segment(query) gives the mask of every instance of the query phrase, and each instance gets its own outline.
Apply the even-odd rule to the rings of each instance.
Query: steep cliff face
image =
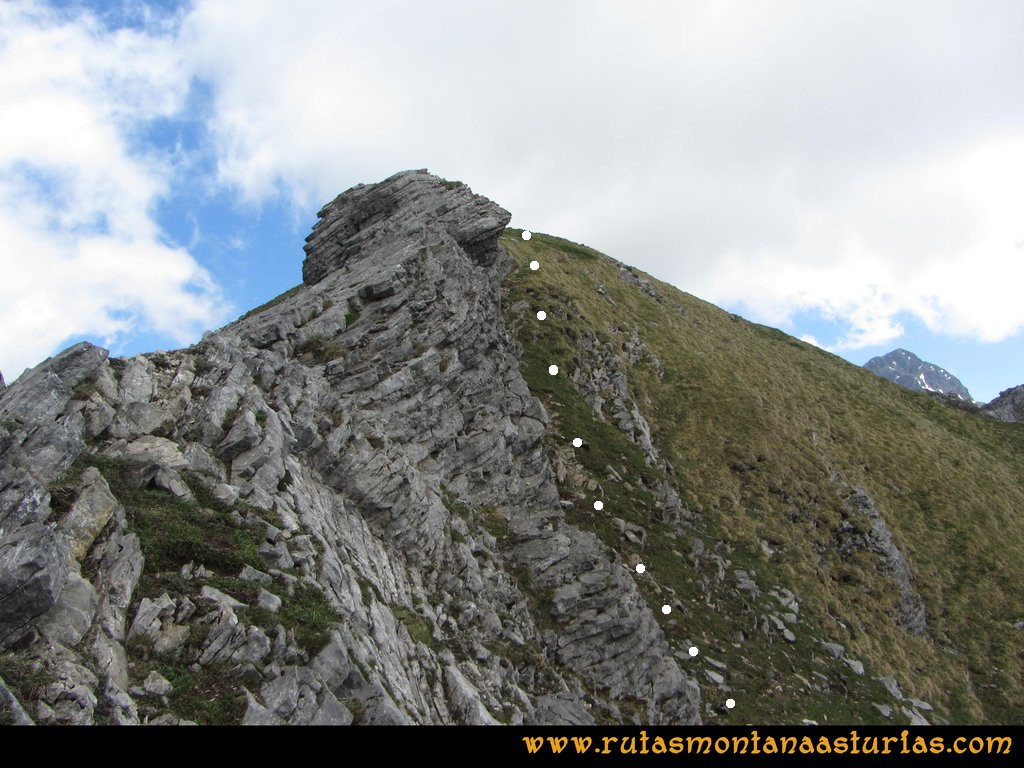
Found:
[[[500,285],[513,263],[496,241],[510,214],[466,188],[417,170],[348,191],[326,206],[307,243],[302,286],[188,349],[114,362],[99,348],[81,344],[42,364],[4,391],[0,403],[3,486],[0,497],[0,640],[8,651],[0,675],[8,717],[46,722],[167,722],[186,719],[279,723],[698,721],[699,692],[681,670],[626,564],[595,536],[566,522],[543,439],[549,418],[520,375],[519,347],[505,328]]]

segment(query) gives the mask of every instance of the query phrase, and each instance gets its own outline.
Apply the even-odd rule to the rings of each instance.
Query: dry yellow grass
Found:
[[[783,647],[749,631],[749,610],[724,588],[712,608],[695,598],[688,613],[664,622],[674,643],[702,636],[731,667],[738,705],[729,720],[797,722],[802,717],[857,721],[879,719],[869,701],[879,693],[871,675],[893,675],[910,694],[933,702],[939,715],[953,722],[1024,722],[1024,632],[1012,626],[1024,617],[1024,428],[954,409],[900,387],[777,330],[751,323],[647,276],[660,304],[620,277],[618,263],[588,248],[537,233],[524,242],[518,230],[507,230],[501,241],[518,263],[506,283],[510,308],[525,300],[530,310],[509,316],[524,350],[523,373],[553,415],[552,446],[569,434],[584,433],[596,448],[583,460],[590,474],[603,480],[606,463],[626,478],[657,475],[620,431],[597,421],[565,376],[549,377],[545,369],[554,361],[568,374],[581,362],[575,339],[587,333],[620,349],[634,330],[661,363],[663,376],[644,360],[627,367],[631,394],[650,423],[658,450],[677,470],[672,481],[698,522],[674,528],[650,521],[650,497],[605,482],[615,514],[648,526],[651,604],[660,606],[657,588],[669,587],[679,595],[702,595],[704,575],[671,553],[687,547],[692,533],[719,542],[736,567],[756,569],[760,583],[787,585],[802,598],[803,638]],[[927,608],[929,632],[925,639],[911,636],[895,622],[897,592],[870,555],[841,559],[832,539],[843,512],[835,476],[852,486],[861,485],[872,496],[907,560]],[[867,666],[867,677],[845,676],[827,695],[802,691],[792,681],[816,669],[820,646],[809,637],[842,643]],[[573,521],[593,528],[614,548],[623,544],[604,516],[581,513]],[[767,559],[759,542],[768,541],[778,554]],[[539,308],[549,313],[545,323],[531,320]],[[526,267],[533,258],[542,264],[537,272]],[[747,639],[734,648],[740,630]]]

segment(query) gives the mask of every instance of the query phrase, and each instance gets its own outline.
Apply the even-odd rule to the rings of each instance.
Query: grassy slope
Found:
[[[721,718],[730,722],[798,722],[802,717],[831,721],[879,721],[870,701],[885,701],[871,675],[893,674],[909,694],[933,702],[939,715],[955,722],[1024,722],[1024,632],[1012,628],[1024,615],[1024,517],[1024,428],[956,410],[900,387],[777,330],[753,324],[649,277],[661,304],[619,278],[618,265],[594,250],[538,233],[525,243],[517,230],[507,230],[501,241],[518,263],[506,283],[509,307],[525,299],[530,309],[509,316],[524,350],[523,375],[553,416],[552,449],[579,434],[593,449],[577,452],[592,477],[602,482],[606,507],[600,514],[581,502],[573,521],[595,530],[625,557],[631,552],[607,521],[613,514],[648,527],[647,576],[638,578],[653,607],[673,591],[685,609],[662,619],[668,636],[676,648],[691,640],[730,665],[727,680],[738,707]],[[698,520],[693,529],[650,521],[650,497],[628,481],[642,473],[654,477],[637,450],[613,426],[599,422],[565,376],[550,377],[545,369],[554,362],[567,374],[579,364],[575,336],[589,331],[619,350],[633,328],[663,366],[663,378],[644,360],[628,368],[631,392],[652,427],[657,448],[675,469],[673,483]],[[928,610],[929,638],[908,635],[895,621],[896,592],[870,555],[840,561],[831,537],[843,514],[833,474],[871,494],[908,560]],[[737,567],[755,570],[761,586],[785,585],[800,596],[802,611],[794,645],[767,636],[756,628],[757,608],[727,581],[720,585],[685,558],[693,533],[722,542],[722,553]],[[841,643],[868,668],[865,678],[821,662],[819,639]],[[828,691],[814,691],[816,670],[829,678]],[[604,476],[609,463],[627,482],[616,485]],[[717,704],[723,692],[706,686],[705,699]],[[761,554],[762,539],[778,552],[770,559]],[[538,308],[549,313],[544,323],[532,318]],[[534,258],[542,264],[536,273],[526,266]],[[597,292],[603,284],[613,305]]]

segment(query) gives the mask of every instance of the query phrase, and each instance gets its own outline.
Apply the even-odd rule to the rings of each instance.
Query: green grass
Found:
[[[360,315],[360,311],[354,308],[350,308],[346,313],[345,318],[345,329],[351,326],[359,319]]]
[[[311,654],[318,652],[328,641],[331,629],[339,618],[323,594],[321,590],[305,582],[298,582],[293,596],[282,595],[283,602],[276,618],[288,629],[294,630],[296,642],[299,647]]]
[[[323,364],[345,355],[347,351],[345,345],[338,341],[320,334],[312,334],[301,341],[296,348],[296,356],[304,363]]]
[[[267,565],[257,551],[262,537],[253,528],[233,526],[228,514],[233,510],[264,516],[263,512],[239,502],[231,507],[218,500],[198,477],[185,471],[183,477],[195,496],[195,501],[184,501],[163,490],[135,488],[131,475],[142,466],[92,453],[81,458],[51,490],[51,497],[69,506],[83,470],[88,466],[97,467],[125,509],[127,528],[138,535],[145,561],[135,600],[167,593],[173,598],[197,593],[205,583],[238,599],[250,607],[238,610],[240,621],[262,627],[271,637],[278,623],[294,633],[295,643],[311,657],[326,644],[338,617],[321,589],[299,578],[290,596],[286,586],[276,581],[261,585],[239,579],[237,575],[245,563],[261,570]],[[203,724],[238,724],[246,708],[238,671],[224,666],[193,670],[186,662],[150,660],[140,647],[129,647],[134,678],[142,678],[155,668],[176,686],[167,703],[176,716]],[[20,690],[31,696],[43,678],[26,674],[23,660],[11,655],[9,664],[0,656],[0,676],[11,670]],[[190,561],[206,566],[214,575],[203,581],[188,581],[179,574],[180,567]],[[261,586],[283,599],[277,614],[256,607]],[[205,626],[193,624],[184,656],[192,659],[201,647]]]
[[[147,572],[176,570],[191,560],[219,573],[235,574],[246,564],[262,568],[263,561],[257,550],[259,543],[258,535],[248,528],[236,528],[228,518],[226,507],[218,502],[199,480],[187,472],[182,475],[198,500],[194,502],[183,500],[164,490],[149,488],[136,488],[131,479],[131,473],[142,467],[131,462],[111,458],[92,453],[82,459],[82,464],[97,467],[108,483],[112,492],[125,507],[128,528],[139,535]],[[214,513],[208,516],[200,512],[204,505]]]
[[[405,606],[392,606],[392,612],[406,627],[410,636],[414,641],[431,647],[435,645],[433,638],[433,628],[429,621]]]
[[[221,421],[221,427],[222,431],[226,432],[230,430],[237,418],[239,413],[239,408],[229,408],[225,413]]]
[[[304,581],[295,582],[293,595],[288,595],[287,589],[277,582],[259,585],[232,577],[218,580],[213,585],[251,606],[240,611],[239,615],[264,629],[270,636],[278,623],[294,632],[296,644],[310,655],[314,655],[328,642],[331,630],[338,621],[338,617],[320,589]],[[282,598],[282,604],[276,614],[256,608],[260,586]]]
[[[170,370],[174,368],[176,364],[172,358],[166,352],[154,352],[143,355],[146,357],[153,363],[156,368],[163,370]]]
[[[243,320],[275,306],[285,300],[295,295],[305,287],[303,283],[290,289],[249,311],[242,315],[238,320]]]
[[[194,369],[196,376],[202,376],[214,369],[214,365],[206,356],[200,353],[195,356],[194,365]]]
[[[256,604],[259,587],[236,577],[244,564],[263,570],[267,565],[257,550],[262,538],[252,528],[234,526],[227,515],[232,508],[219,501],[195,476],[185,472],[184,476],[197,502],[182,501],[162,490],[132,488],[127,479],[131,464],[93,455],[88,461],[99,468],[128,513],[128,527],[139,535],[145,559],[145,569],[140,596],[155,597],[165,590],[174,595],[188,593],[189,587],[175,571],[188,562],[200,563],[218,575],[212,584],[252,606]],[[315,653],[328,641],[330,628],[338,618],[321,591],[307,582],[298,581],[291,596],[276,581],[263,586],[283,599],[278,614],[267,614],[251,607],[255,622],[269,632],[278,622],[295,632],[296,643],[307,652]],[[259,510],[237,503],[236,509],[263,515]],[[201,508],[211,510],[213,515],[203,515]]]
[[[116,381],[120,382],[121,377],[128,363],[124,358],[118,357],[108,357],[107,361],[111,368],[111,370]]]
[[[74,389],[71,396],[73,400],[86,401],[96,390],[95,380],[87,379],[80,382]]]
[[[518,264],[506,281],[508,306],[524,300],[529,309],[508,319],[523,349],[522,372],[533,394],[541,398],[553,421],[547,438],[553,450],[579,435],[586,445],[574,452],[588,475],[602,485],[605,510],[595,514],[590,493],[568,517],[622,553],[633,549],[607,521],[614,515],[647,527],[645,596],[658,608],[661,588],[670,588],[688,600],[686,614],[662,621],[674,642],[701,637],[729,667],[739,704],[727,721],[797,721],[803,717],[870,721],[879,717],[868,700],[880,694],[867,679],[848,674],[827,693],[808,693],[794,675],[822,669],[814,660],[816,638],[840,642],[875,675],[893,674],[911,695],[928,700],[952,722],[1024,722],[1024,633],[1011,629],[1024,601],[1024,571],[1018,564],[1024,546],[1024,427],[993,421],[903,389],[772,328],[750,323],[647,276],[660,304],[620,278],[618,265],[587,247],[537,233],[527,242],[510,229],[500,240]],[[586,361],[576,345],[584,334],[613,346],[624,362],[632,396],[648,419],[659,454],[675,469],[670,480],[696,518],[692,528],[655,521],[648,487],[662,475],[615,425],[599,421],[567,376]],[[835,554],[834,532],[846,515],[832,472],[870,493],[908,560],[928,611],[930,640],[910,636],[892,620],[898,595],[871,555],[842,560]],[[688,552],[692,534],[723,543],[723,553],[738,568],[756,569],[761,584],[790,586],[801,598],[801,620],[793,645],[748,631],[758,605],[746,605],[729,585],[706,587],[707,577],[671,551]],[[662,377],[648,358],[629,365],[622,347],[634,330],[661,365]],[[624,478],[621,485],[606,478],[607,464]],[[762,539],[778,552],[769,560],[760,552]],[[783,692],[764,690],[770,680],[782,681]],[[532,320],[537,308],[549,312],[546,322]],[[732,647],[742,629],[748,636],[739,649]],[[546,373],[552,361],[561,367],[557,377]],[[526,266],[534,258],[542,265],[536,273]],[[611,303],[596,291],[603,284]],[[577,489],[562,488],[563,499]]]
[[[231,510],[265,516],[264,512],[241,503],[229,506],[218,500],[198,477],[187,472],[182,474],[196,501],[184,501],[163,490],[135,488],[130,475],[141,465],[92,453],[80,459],[60,482],[51,487],[51,496],[70,505],[78,479],[86,466],[93,466],[100,470],[114,494],[125,507],[127,527],[139,536],[145,562],[137,598],[158,596],[165,591],[174,596],[190,594],[198,590],[196,583],[184,580],[177,571],[188,562],[200,563],[216,575],[208,583],[252,606],[256,606],[259,585],[238,579],[237,575],[245,564],[264,571],[266,564],[258,550],[262,537],[251,527],[235,527],[228,516]],[[263,586],[283,599],[278,614],[270,614],[251,607],[247,612],[254,622],[269,632],[279,623],[295,632],[296,643],[309,653],[315,653],[326,643],[337,616],[322,592],[311,584],[300,580],[295,585],[293,595],[289,596],[284,585],[274,582]]]
[[[277,488],[278,492],[284,492],[293,484],[294,480],[290,470],[286,469],[281,479],[278,483]]]
[[[175,687],[168,697],[168,708],[179,718],[193,721],[200,725],[230,725],[240,723],[246,709],[246,702],[241,682],[233,670],[227,667],[213,665],[195,671],[183,663],[172,661],[164,661],[154,667]]]
[[[41,663],[15,651],[0,652],[0,677],[17,698],[30,717],[34,717],[34,703],[41,700],[43,691],[57,679]]]
[[[450,513],[460,516],[468,522],[472,519],[472,509],[457,497],[446,487],[443,484],[440,489],[443,504]]]
[[[501,508],[494,506],[485,506],[475,509],[464,503],[442,485],[441,490],[442,501],[450,513],[458,516],[471,525],[478,526],[492,534],[500,544],[507,538],[509,530],[507,518]],[[453,529],[453,535],[458,534]]]
[[[500,545],[509,537],[509,527],[508,520],[504,512],[499,507],[493,506],[485,506],[480,508],[479,513],[476,518],[481,526],[494,536]]]

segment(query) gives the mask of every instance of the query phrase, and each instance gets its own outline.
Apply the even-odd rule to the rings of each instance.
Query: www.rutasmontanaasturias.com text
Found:
[[[1013,739],[1008,736],[961,736],[950,739],[942,736],[927,737],[904,730],[898,735],[865,736],[852,729],[847,736],[812,735],[794,736],[761,735],[753,729],[748,736],[678,736],[667,738],[660,736],[649,737],[642,729],[637,736],[570,737],[560,736],[527,736],[522,739],[528,754],[573,754],[623,754],[640,755],[679,754],[702,755],[717,754],[784,755],[788,754],[887,755],[963,754],[967,755],[990,754],[1010,754]]]

